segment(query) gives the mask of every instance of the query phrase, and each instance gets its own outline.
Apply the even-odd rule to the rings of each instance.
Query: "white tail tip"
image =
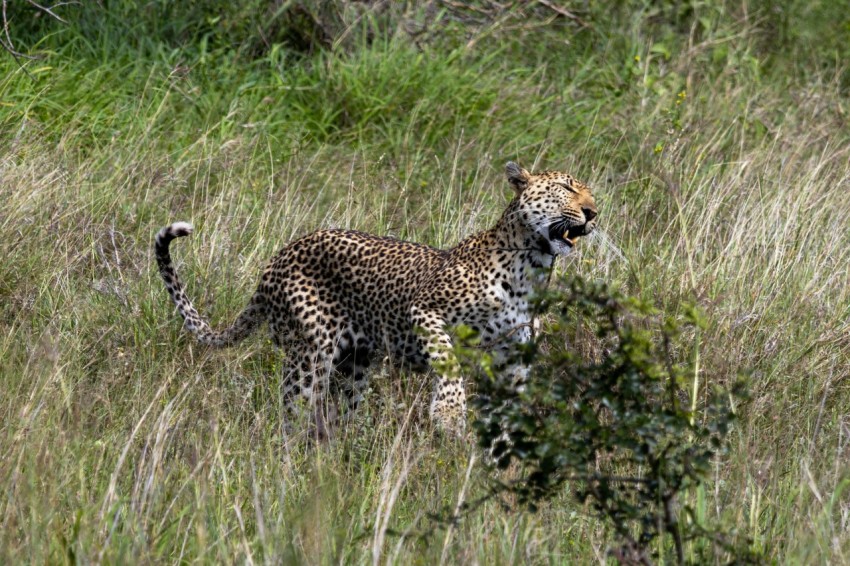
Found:
[[[177,237],[187,236],[193,232],[193,227],[190,223],[186,222],[176,222],[170,225],[169,229],[172,234]]]

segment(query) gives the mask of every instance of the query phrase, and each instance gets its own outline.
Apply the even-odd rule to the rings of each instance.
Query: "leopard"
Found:
[[[273,344],[284,351],[281,384],[285,407],[301,402],[314,409],[332,398],[344,405],[346,414],[359,406],[367,389],[370,368],[380,359],[416,372],[432,372],[434,377],[428,414],[438,429],[462,434],[466,427],[467,401],[461,367],[453,347],[461,325],[477,334],[480,344],[490,344],[496,358],[518,343],[529,342],[540,323],[529,303],[534,292],[548,285],[556,257],[570,255],[580,238],[591,234],[597,225],[597,207],[590,187],[567,173],[549,170],[533,174],[511,160],[505,167],[505,175],[514,195],[493,227],[471,235],[448,249],[353,230],[321,229],[294,240],[281,249],[269,262],[249,303],[230,326],[217,331],[198,313],[175,269],[168,246],[174,239],[190,235],[194,229],[188,222],[175,222],[161,229],[155,237],[154,252],[160,275],[185,327],[199,343],[216,348],[234,346],[267,322]],[[514,368],[521,380],[523,368]]]

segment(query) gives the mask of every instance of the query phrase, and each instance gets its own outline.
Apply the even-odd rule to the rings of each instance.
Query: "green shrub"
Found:
[[[554,313],[546,331],[533,342],[519,346],[510,362],[528,364],[531,373],[525,385],[517,386],[500,374],[489,356],[466,344],[459,352],[468,367],[477,367],[480,378],[474,404],[481,415],[474,425],[481,446],[489,450],[494,467],[504,470],[515,462],[518,478],[497,481],[496,493],[511,493],[533,510],[566,488],[614,531],[621,545],[611,552],[625,562],[649,563],[651,555],[681,563],[709,554],[730,553],[739,560],[755,558],[730,535],[703,524],[691,501],[717,459],[726,452],[726,439],[735,420],[735,404],[744,397],[743,381],[706,392],[700,382],[706,379],[695,367],[699,331],[705,323],[696,309],[688,308],[678,317],[662,317],[648,304],[622,295],[601,284],[590,284],[576,278],[566,281],[563,287],[540,294],[533,303],[539,315],[548,310]]]

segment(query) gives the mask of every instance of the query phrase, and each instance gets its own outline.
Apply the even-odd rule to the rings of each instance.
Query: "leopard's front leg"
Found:
[[[440,429],[460,435],[465,432],[467,407],[460,366],[452,348],[452,343],[444,318],[435,312],[413,307],[411,311],[411,321],[419,333],[420,347],[425,351],[436,374],[434,390],[430,407],[430,415]]]

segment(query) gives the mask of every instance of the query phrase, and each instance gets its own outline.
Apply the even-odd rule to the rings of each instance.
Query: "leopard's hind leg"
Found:
[[[307,409],[315,427],[315,436],[321,439],[331,436],[333,428],[339,423],[340,410],[339,401],[344,401],[347,406],[346,414],[350,414],[358,405],[366,388],[371,349],[364,335],[344,323],[344,317],[333,324],[328,316],[313,320],[309,330],[300,324],[290,321],[285,332],[276,340],[286,351],[282,389],[285,406],[290,418],[296,418]]]
[[[347,415],[351,414],[359,405],[368,386],[368,371],[371,361],[373,347],[364,333],[350,325],[339,334],[335,342],[334,355],[334,366],[336,371],[334,387],[343,397],[347,404]]]
[[[300,421],[308,421],[308,436],[318,440],[324,440],[332,434],[330,429],[337,419],[338,411],[333,399],[328,393],[331,388],[331,378],[334,371],[332,348],[317,346],[314,341],[302,338],[289,336],[283,343],[285,354],[281,387],[287,428],[292,432],[292,425]]]

